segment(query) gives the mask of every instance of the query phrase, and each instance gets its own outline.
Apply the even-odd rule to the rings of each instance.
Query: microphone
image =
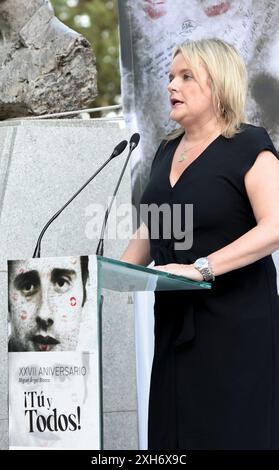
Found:
[[[98,245],[96,251],[96,255],[98,255],[103,256],[104,248],[104,235],[108,217],[117,192],[120,184],[131,154],[138,144],[140,139],[140,135],[138,133],[134,133],[131,137],[129,143],[129,152],[124,165],[121,173],[117,183],[113,194],[109,205],[106,210],[104,218],[100,236]]]
[[[108,159],[101,166],[86,182],[66,203],[60,210],[56,212],[43,228],[40,234],[33,254],[33,258],[39,258],[41,249],[41,243],[43,236],[47,229],[51,224],[62,212],[78,195],[95,177],[111,160],[122,153],[128,144],[127,140],[123,140],[115,147],[112,153]]]

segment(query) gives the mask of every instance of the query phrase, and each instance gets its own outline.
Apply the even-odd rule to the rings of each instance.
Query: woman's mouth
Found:
[[[183,102],[174,98],[173,98],[169,101],[171,102],[171,106],[177,108],[175,107],[179,107],[179,106],[184,104]]]

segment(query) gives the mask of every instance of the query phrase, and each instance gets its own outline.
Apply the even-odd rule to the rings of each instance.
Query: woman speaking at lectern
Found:
[[[277,297],[276,272],[271,253],[279,248],[279,166],[278,155],[266,130],[245,122],[245,105],[247,90],[247,76],[244,62],[233,46],[215,38],[188,42],[176,47],[170,69],[168,90],[171,106],[170,118],[181,126],[162,141],[153,159],[150,178],[141,199],[141,204],[168,204],[172,212],[174,204],[193,204],[193,244],[188,250],[177,249],[176,237],[164,238],[162,222],[159,218],[159,237],[152,239],[149,222],[142,223],[120,259],[125,262],[147,265],[154,259],[156,269],[186,277],[191,280],[212,282],[212,290],[155,292],[155,347],[151,379],[149,404],[148,449],[279,449],[279,309]]]

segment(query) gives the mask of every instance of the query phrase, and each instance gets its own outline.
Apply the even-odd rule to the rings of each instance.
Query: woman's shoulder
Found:
[[[237,163],[240,169],[243,169],[243,175],[248,170],[255,161],[256,158],[259,153],[265,150],[270,150],[278,159],[278,154],[276,149],[267,131],[264,127],[255,125],[248,123],[242,123],[240,127],[240,132],[235,135],[232,139],[236,144],[232,147],[234,159]]]
[[[239,132],[235,134],[234,138],[243,141],[248,140],[246,141],[256,140],[254,139],[259,140],[263,139],[270,138],[267,131],[264,127],[251,124],[252,123],[241,123],[239,130]]]
[[[267,131],[263,126],[259,126],[248,123],[241,123],[239,130],[231,140],[240,151],[242,149],[253,152],[258,152],[262,149],[266,148],[274,152],[275,148],[273,143]]]

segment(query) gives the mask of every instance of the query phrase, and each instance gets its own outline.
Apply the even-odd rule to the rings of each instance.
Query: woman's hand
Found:
[[[161,271],[170,273],[175,275],[182,276],[194,281],[199,281],[199,282],[204,280],[202,274],[192,265],[194,264],[182,264],[172,263],[170,264],[154,266],[154,269]]]

